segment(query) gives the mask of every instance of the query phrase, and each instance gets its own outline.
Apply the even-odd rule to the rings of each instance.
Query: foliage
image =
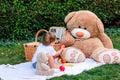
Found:
[[[120,28],[105,28],[105,32],[110,36],[113,35],[120,36]]]
[[[85,9],[94,12],[104,23],[105,24],[112,24],[112,22],[116,19],[117,19],[119,23],[120,10],[119,12],[120,6],[119,7],[120,0],[1,0],[0,3],[0,33],[1,31],[0,37],[2,37],[2,39],[19,40],[29,40],[29,39],[34,37],[35,33],[40,29],[43,28],[48,30],[50,26],[65,26],[64,19],[67,14],[72,11],[76,11]],[[107,26],[108,28],[108,25]]]

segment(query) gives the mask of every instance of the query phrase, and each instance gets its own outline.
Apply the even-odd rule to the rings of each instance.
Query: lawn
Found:
[[[27,61],[25,59],[24,53],[24,49],[22,44],[18,44],[14,46],[12,46],[0,47],[0,64],[16,64]]]
[[[51,79],[52,80],[120,80],[120,65],[118,64],[108,64],[101,66],[88,71],[85,71],[80,74],[72,76],[64,75],[60,77],[56,77]],[[0,64],[16,64],[27,61],[25,59],[25,55],[24,51],[23,44],[22,42],[18,42],[13,45],[7,46],[0,46]],[[120,37],[119,37],[120,35],[116,35],[112,34],[110,35],[109,35],[112,41],[115,48],[120,50]],[[3,42],[2,44],[4,44]]]

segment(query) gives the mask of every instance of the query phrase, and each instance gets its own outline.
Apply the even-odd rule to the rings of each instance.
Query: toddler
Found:
[[[57,64],[55,64],[54,59],[55,61],[55,57],[56,59],[60,54],[64,48],[64,46],[62,46],[60,50],[56,51],[53,46],[55,45],[56,37],[54,33],[52,32],[47,32],[43,37],[42,43],[38,46],[33,56],[32,61],[32,65],[35,69],[36,68],[37,60],[37,54],[38,56],[39,52],[43,52],[47,55],[48,59],[48,64],[50,67],[51,68],[57,68],[60,66]]]

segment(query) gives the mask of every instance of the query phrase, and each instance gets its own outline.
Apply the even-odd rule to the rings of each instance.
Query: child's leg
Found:
[[[50,67],[51,68],[59,68],[60,65],[58,65],[54,63],[54,59],[52,55],[48,54],[47,53],[48,59],[48,64]]]
[[[33,68],[37,68],[36,67],[37,62],[35,62],[32,64]]]

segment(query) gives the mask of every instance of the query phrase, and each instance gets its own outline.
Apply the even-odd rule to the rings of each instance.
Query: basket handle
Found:
[[[48,31],[44,29],[40,29],[39,32],[38,30],[35,36],[35,42],[37,42],[39,33],[42,32],[46,32],[47,34]]]

